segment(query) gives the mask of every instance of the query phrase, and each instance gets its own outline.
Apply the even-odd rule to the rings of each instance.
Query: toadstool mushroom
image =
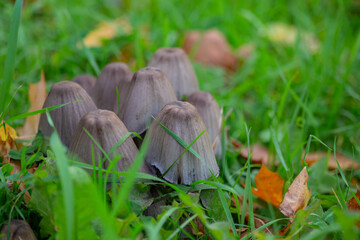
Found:
[[[96,83],[96,79],[94,76],[87,74],[82,74],[73,78],[72,81],[77,83],[83,88],[84,88],[89,95],[90,97],[92,94],[92,92],[94,87]]]
[[[155,117],[157,121],[153,121],[147,133],[150,141],[149,146],[145,160],[147,164],[154,173],[158,173],[166,180],[171,183],[189,185],[195,181],[208,179],[213,174],[218,177],[219,172],[219,168],[217,164],[208,133],[204,132],[191,147],[201,156],[202,161],[189,151],[184,152],[185,148],[168,133],[166,132],[159,122],[182,139],[188,144],[192,143],[205,129],[204,123],[196,108],[191,104],[186,102],[176,101],[166,105]]]
[[[66,103],[70,103],[65,106],[58,108],[54,110],[50,111],[50,115],[61,140],[65,146],[69,146],[71,139],[76,127],[82,116],[91,111],[97,109],[96,106],[89,95],[87,93],[79,84],[69,81],[63,81],[53,84],[47,97],[44,103],[43,108],[55,106]],[[39,129],[45,137],[50,137],[53,131],[53,129],[48,122],[47,117],[45,113],[40,116]],[[78,100],[82,102],[72,102]]]
[[[147,67],[136,72],[131,81],[124,103],[120,109],[120,117],[130,132],[136,132],[140,134],[144,133],[152,119],[166,104],[171,102],[176,101],[176,96],[171,84],[165,75],[159,68]]]
[[[129,132],[123,123],[114,112],[106,110],[99,110],[92,111],[87,114],[80,120],[70,144],[69,151],[70,152],[76,155],[84,162],[92,165],[92,145],[97,166],[99,157],[104,160],[104,155],[84,129],[86,129],[103,150],[107,153]],[[138,150],[134,142],[130,136],[124,142],[117,146],[114,154],[123,156],[116,164],[117,171],[126,171],[138,153]],[[106,158],[102,166],[105,170],[109,166],[110,162]],[[141,169],[142,172],[150,173],[150,172],[144,163]],[[108,158],[113,159],[111,155]]]
[[[214,151],[217,157],[220,158],[221,154],[220,133],[222,117],[221,116],[220,109],[216,101],[210,93],[202,91],[197,91],[190,95],[187,101],[195,106],[200,114],[204,122],[208,132],[211,142],[212,142]]]
[[[8,240],[6,239],[13,240],[35,240],[37,239],[33,231],[28,223],[22,220],[11,220],[10,225],[9,227],[7,220],[1,227],[0,230],[0,236],[3,235],[0,239],[1,240]],[[8,231],[9,229],[9,238],[7,237]]]
[[[152,67],[157,67],[161,69],[165,73],[172,85],[176,93],[178,99],[181,100],[184,96],[188,96],[195,91],[199,90],[197,78],[191,63],[186,54],[181,48],[161,48],[155,52],[153,56],[148,65]]]
[[[99,109],[104,109],[112,111],[114,110],[115,103],[117,100],[117,95],[116,88],[118,88],[120,100],[122,103],[122,96],[124,96],[127,90],[129,81],[132,80],[128,77],[132,74],[129,67],[124,63],[119,62],[115,62],[106,65],[99,76],[97,81],[94,87],[93,95],[92,96],[96,104]]]

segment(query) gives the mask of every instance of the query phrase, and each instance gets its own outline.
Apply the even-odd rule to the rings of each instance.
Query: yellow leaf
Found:
[[[130,24],[126,19],[122,18],[119,18],[112,21],[102,22],[97,25],[95,29],[88,33],[83,40],[84,43],[86,47],[101,47],[104,40],[109,40],[113,38],[118,34],[122,33],[126,34],[130,34],[132,32],[132,28]],[[82,44],[78,44],[79,47]]]
[[[307,184],[307,183],[309,176],[307,172],[306,167],[303,168],[303,169],[296,178],[295,178],[293,182],[290,186],[287,193],[286,193],[282,202],[279,207],[280,211],[287,217],[292,218],[294,218],[296,214],[299,210],[304,209],[307,205],[308,201],[310,200],[311,194],[311,190],[308,189]]]
[[[0,156],[4,157],[3,158],[3,162],[8,163],[9,163],[10,159],[8,155],[9,151],[12,149],[16,149],[15,140],[18,138],[15,130],[9,125],[8,124],[2,125],[2,122],[0,125]]]
[[[35,84],[30,84],[29,89],[29,96],[28,94],[30,105],[31,105],[29,111],[30,112],[42,109],[44,103],[47,96],[46,89],[46,85],[45,78],[43,70],[41,73],[41,77],[39,82]],[[37,115],[29,116],[26,119],[24,126],[20,129],[19,130],[19,134],[24,137],[33,136],[37,133],[38,129],[38,125],[40,120],[40,114]]]

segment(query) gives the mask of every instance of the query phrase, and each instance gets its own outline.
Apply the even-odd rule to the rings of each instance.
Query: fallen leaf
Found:
[[[47,96],[46,89],[46,85],[44,73],[42,70],[40,80],[38,83],[29,85],[29,91],[28,98],[29,96],[30,107],[29,112],[36,111],[42,109],[44,103]],[[20,136],[25,138],[34,137],[38,131],[38,127],[40,119],[40,114],[29,116],[26,119],[24,126],[18,130]]]
[[[282,193],[283,191],[284,181],[278,173],[268,170],[265,165],[262,165],[259,172],[258,173],[255,177],[255,184],[257,188],[252,188],[252,193],[256,196],[262,199],[267,202],[268,202],[277,207],[279,206],[283,198],[283,194]]]
[[[3,159],[3,162],[8,163],[10,162],[10,158],[8,155],[9,151],[12,149],[16,149],[16,146],[15,141],[18,137],[15,130],[10,126],[11,125],[5,124],[3,126],[3,121],[0,125],[0,155]]]
[[[303,46],[307,49],[312,53],[317,53],[320,47],[320,43],[318,39],[312,34],[305,31],[299,31],[295,26],[283,23],[275,22],[277,23],[272,23],[268,25],[264,32],[264,35],[272,42],[290,46],[295,44],[298,35],[301,35],[303,42]]]
[[[251,162],[254,163],[267,165],[269,161],[269,158],[270,154],[268,148],[265,147],[259,144],[254,144],[254,145],[250,147],[250,153],[252,153],[251,158]],[[240,151],[240,156],[245,159],[248,159],[248,148],[240,142],[234,139],[230,139],[231,144],[233,145],[236,151]]]
[[[86,47],[100,47],[103,45],[103,41],[105,40],[109,40],[122,33],[126,35],[132,33],[132,27],[126,18],[118,18],[112,21],[102,22],[101,22],[97,25],[95,29],[88,33],[83,40],[84,43]],[[82,46],[80,45],[82,44],[78,43],[78,47]]]
[[[360,206],[356,200],[355,197],[352,197],[347,204],[348,209],[351,211],[360,211]],[[357,190],[356,197],[357,197],[359,201],[360,199],[360,190],[358,189]]]
[[[290,186],[287,193],[286,193],[282,202],[279,207],[280,211],[287,217],[292,218],[294,218],[296,214],[299,210],[304,209],[307,205],[308,201],[310,200],[311,194],[311,190],[308,189],[307,183],[309,176],[307,172],[306,167],[304,167],[302,171],[299,174],[294,180],[292,184]]]
[[[341,168],[341,169],[345,170],[358,169],[360,168],[360,164],[354,160],[349,158],[344,155],[340,153],[337,153],[336,156],[337,161],[338,161]],[[328,154],[329,153],[323,152],[313,152],[315,153],[310,153],[305,156],[305,162],[310,166],[322,158],[327,158]],[[329,156],[328,167],[330,169],[338,169],[338,166],[335,160],[334,154],[330,154]]]
[[[185,40],[183,46],[183,48],[190,56],[194,56],[194,60],[201,63],[213,66],[217,66],[222,67],[228,70],[236,70],[237,64],[237,60],[236,56],[232,52],[230,46],[225,37],[220,31],[213,29],[207,31],[203,33],[198,31],[192,31],[186,34]]]

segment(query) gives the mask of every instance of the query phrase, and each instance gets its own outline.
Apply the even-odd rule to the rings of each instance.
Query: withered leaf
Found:
[[[269,161],[269,156],[270,156],[268,148],[265,147],[259,144],[254,144],[254,145],[250,147],[250,153],[252,153],[251,158],[251,162],[254,163],[267,165]],[[240,151],[240,156],[245,159],[247,159],[249,155],[248,148],[240,142],[234,139],[230,139],[231,144],[233,145],[236,151]]]
[[[345,170],[358,169],[360,168],[360,164],[354,160],[349,158],[344,155],[340,153],[336,153],[336,159],[339,163],[341,169]],[[315,152],[313,153],[308,153],[305,157],[305,162],[310,166],[322,158],[327,158],[328,153],[324,152]],[[328,167],[330,169],[338,169],[338,166],[335,160],[334,154],[330,154],[329,156]]]
[[[228,70],[236,70],[237,60],[235,56],[232,52],[230,46],[225,37],[220,31],[213,29],[207,31],[203,33],[198,31],[192,31],[187,34],[184,41],[183,48],[190,56],[194,55],[194,60],[201,63],[213,66],[217,66],[222,67]]]
[[[355,197],[352,197],[347,204],[348,209],[351,211],[360,211],[360,206],[356,200]],[[356,197],[357,197],[359,201],[360,199],[360,190],[358,189],[357,190]]]
[[[255,184],[257,188],[252,188],[252,193],[256,196],[262,199],[267,202],[268,202],[277,207],[279,206],[283,198],[283,191],[284,181],[278,173],[270,171],[271,170],[267,169],[265,165],[262,165],[260,170],[256,176],[255,177]]]
[[[9,151],[12,149],[16,149],[16,146],[15,141],[18,137],[15,130],[10,126],[11,125],[5,124],[4,126],[2,122],[0,125],[0,155],[3,159],[3,162],[8,163],[10,162],[10,158],[8,155]]]
[[[280,211],[287,217],[292,218],[294,218],[297,212],[302,209],[306,207],[309,200],[310,200],[311,194],[311,190],[308,189],[307,183],[309,176],[307,172],[306,167],[303,168],[303,169],[296,178],[295,178],[293,182],[290,186],[287,193],[286,193],[282,202],[279,207]]]
[[[42,109],[44,103],[47,96],[46,89],[46,85],[44,73],[42,70],[40,80],[38,83],[32,84],[29,85],[29,91],[28,98],[29,96],[30,107],[29,112],[30,112]],[[38,130],[38,127],[40,119],[40,114],[36,115],[28,116],[26,119],[24,126],[18,130],[19,133],[21,137],[26,138],[35,136]]]

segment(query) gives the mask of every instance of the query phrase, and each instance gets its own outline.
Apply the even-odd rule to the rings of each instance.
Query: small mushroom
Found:
[[[72,81],[77,83],[83,88],[84,88],[89,95],[90,97],[92,94],[92,92],[94,87],[96,83],[96,79],[94,76],[87,74],[82,74],[73,78]]]
[[[220,133],[222,117],[221,116],[220,109],[216,101],[210,93],[202,91],[197,91],[190,95],[187,101],[195,106],[199,112],[204,122],[208,132],[211,141],[213,145],[214,152],[219,159],[221,156],[221,146],[220,141],[221,131]]]
[[[70,144],[69,151],[70,152],[78,156],[81,161],[93,165],[92,154],[92,146],[97,166],[99,157],[105,160],[102,166],[105,170],[109,165],[109,160],[105,158],[101,150],[97,146],[96,144],[85,131],[85,128],[107,154],[108,154],[114,146],[118,144],[121,139],[129,132],[123,123],[114,112],[106,110],[99,110],[92,111],[87,114],[80,120]],[[117,171],[126,171],[131,164],[138,153],[138,150],[134,142],[131,137],[128,137],[122,144],[116,147],[116,151],[112,154],[123,156],[121,158],[117,163]],[[144,163],[141,172],[151,173],[150,172]],[[108,158],[113,159],[111,154],[110,154]]]
[[[178,99],[181,100],[184,96],[188,96],[195,91],[199,90],[197,78],[191,63],[186,54],[181,48],[162,48],[157,50],[150,61],[148,65],[152,67],[157,67],[161,69],[165,73],[172,85],[176,93]]]
[[[168,103],[176,101],[176,96],[171,84],[165,75],[159,68],[147,67],[136,72],[131,81],[125,101],[120,110],[120,117],[130,132],[136,132],[139,134],[143,134],[151,122],[153,117]]]
[[[0,236],[3,235],[0,239],[1,240],[8,240],[6,239],[13,240],[35,240],[37,239],[33,231],[28,223],[22,220],[11,220],[10,225],[9,227],[7,220],[1,227],[0,230]],[[8,231],[9,229],[9,238],[7,238]]]
[[[117,94],[116,89],[118,88],[119,95],[120,99],[120,103],[123,101],[122,96],[124,96],[127,91],[128,85],[131,79],[128,77],[132,74],[129,67],[124,63],[119,62],[115,62],[106,65],[99,76],[94,87],[93,95],[92,96],[96,104],[99,109],[104,109],[112,111],[114,110],[115,103],[117,100]]]
[[[219,168],[217,164],[208,133],[204,132],[191,147],[201,156],[202,161],[189,151],[184,152],[185,148],[168,133],[164,129],[158,122],[158,121],[190,145],[205,129],[205,125],[198,111],[192,104],[186,102],[176,101],[166,105],[156,116],[156,121],[153,121],[145,137],[149,137],[150,143],[145,160],[147,164],[154,173],[160,174],[163,178],[171,183],[189,185],[195,181],[200,180],[206,180],[212,175],[211,172],[217,177],[219,173]]]
[[[70,103],[65,106],[58,108],[54,110],[50,111],[50,115],[61,140],[65,146],[69,146],[71,139],[76,127],[82,116],[91,111],[97,109],[96,106],[89,95],[87,93],[80,85],[74,82],[68,81],[63,81],[53,84],[47,97],[44,103],[43,108],[55,106],[60,105],[66,103]],[[54,129],[49,125],[46,114],[44,113],[40,116],[39,129],[45,137],[50,137]],[[72,102],[78,100],[82,102]]]

